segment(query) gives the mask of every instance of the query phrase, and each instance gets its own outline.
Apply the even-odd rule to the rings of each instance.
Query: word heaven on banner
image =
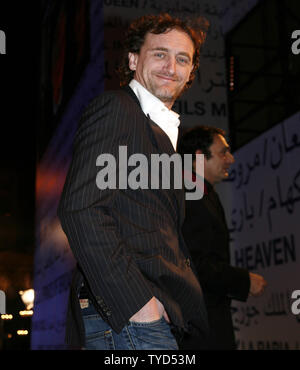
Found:
[[[300,258],[299,250],[300,236],[299,222],[300,216],[300,113],[297,113],[240,149],[235,154],[236,161],[229,174],[228,181],[232,184],[233,202],[229,227],[231,239],[232,257],[232,264],[263,275],[267,281],[268,285],[264,295],[258,298],[249,297],[246,303],[233,302],[233,322],[236,332],[238,348],[243,349],[300,349],[300,315],[296,315],[291,311],[298,312],[298,298],[292,303],[292,292],[299,291],[299,280]]]

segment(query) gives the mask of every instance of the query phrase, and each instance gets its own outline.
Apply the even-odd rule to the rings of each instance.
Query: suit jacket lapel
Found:
[[[160,152],[168,154],[170,156],[176,153],[175,152],[174,148],[167,134],[154,122],[148,117],[148,122],[155,139],[156,145]],[[180,217],[179,218],[179,222],[180,226],[183,221],[185,209],[184,206],[184,198],[183,181],[182,184],[182,189],[173,189],[173,193],[175,197],[179,212]],[[174,179],[171,175],[171,188],[172,186],[172,180],[174,185]],[[173,175],[176,176],[176,173],[173,172]]]
[[[149,117],[145,116],[141,109],[140,103],[138,99],[132,90],[129,86],[124,86],[122,89],[128,93],[132,98],[138,106],[142,113],[145,119],[146,126],[148,127],[149,136],[152,143],[158,150],[158,152],[167,154],[170,156],[175,153],[174,148],[167,134],[153,121]],[[178,213],[184,217],[184,192],[183,188],[181,189],[176,189],[172,192],[175,196],[177,205],[180,212]]]
[[[172,144],[167,134],[153,121],[142,112],[145,118],[145,123],[146,121],[149,129],[149,135],[152,142],[155,147],[162,153],[166,153],[170,155],[174,154],[175,152]],[[138,99],[131,88],[128,86],[124,86],[123,89],[124,90],[130,95],[139,107],[141,109],[140,103]]]
[[[148,124],[149,124],[154,135],[157,146],[163,154],[164,153],[171,155],[175,153],[175,152],[174,148],[167,134],[154,122],[149,118],[148,119]]]
[[[154,122],[148,117],[150,126],[151,126],[151,130],[154,134],[155,139],[158,148],[162,153],[166,153],[170,156],[176,153],[174,148],[167,134]],[[179,227],[181,227],[185,214],[185,205],[183,181],[182,182],[182,189],[174,189],[172,193],[173,193],[178,209],[178,216],[179,214],[178,221]],[[171,174],[171,188],[174,183],[174,176],[176,176],[176,172],[173,172],[173,177]]]

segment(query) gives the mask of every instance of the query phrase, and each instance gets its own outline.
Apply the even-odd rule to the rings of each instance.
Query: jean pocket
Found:
[[[107,330],[103,332],[94,332],[93,334],[89,335],[86,336],[86,349],[93,350],[115,350],[115,346],[112,332],[111,330]]]
[[[178,346],[175,338],[171,331],[170,325],[167,322],[163,316],[160,319],[149,322],[130,322],[127,327],[134,345],[137,350],[177,350]]]

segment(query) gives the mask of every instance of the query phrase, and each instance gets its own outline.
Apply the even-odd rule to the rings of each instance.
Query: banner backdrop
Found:
[[[250,297],[246,303],[235,302],[233,306],[233,320],[239,349],[300,349],[300,315],[295,315],[291,309],[293,301],[292,292],[300,289],[300,160],[300,113],[297,113],[239,150],[235,154],[236,161],[230,172],[229,181],[232,187],[233,200],[229,226],[230,230],[232,251],[232,263],[237,266],[245,268],[252,272],[256,272],[264,276],[268,283],[265,293],[262,297]]]
[[[238,24],[261,0],[238,0],[240,1],[232,0],[220,0],[221,4],[222,2],[220,16],[221,18],[222,30],[225,35],[228,32]]]

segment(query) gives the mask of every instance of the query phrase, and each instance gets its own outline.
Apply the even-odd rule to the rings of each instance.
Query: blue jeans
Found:
[[[178,350],[178,346],[175,338],[172,333],[169,325],[163,317],[160,319],[155,321],[143,323],[137,322],[129,322],[122,330],[119,334],[113,331],[111,327],[105,322],[97,312],[89,300],[89,307],[81,309],[85,328],[85,337],[86,341],[85,345],[85,349],[90,350]]]

